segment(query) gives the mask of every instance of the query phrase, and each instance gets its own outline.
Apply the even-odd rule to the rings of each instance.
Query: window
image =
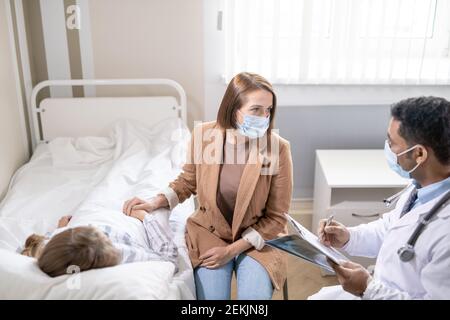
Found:
[[[237,72],[245,71],[260,73],[274,83],[285,84],[450,84],[450,0],[226,0],[224,11],[225,49],[225,77],[228,82]]]

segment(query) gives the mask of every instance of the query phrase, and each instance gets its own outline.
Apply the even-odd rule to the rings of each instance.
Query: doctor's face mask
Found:
[[[385,156],[389,165],[391,169],[402,177],[407,179],[411,179],[411,173],[415,171],[419,166],[421,163],[417,163],[415,167],[408,171],[402,168],[398,162],[398,157],[407,153],[413,150],[419,146],[420,145],[416,145],[409,148],[397,154],[392,151],[389,145],[389,144],[388,140],[385,141],[384,152]]]

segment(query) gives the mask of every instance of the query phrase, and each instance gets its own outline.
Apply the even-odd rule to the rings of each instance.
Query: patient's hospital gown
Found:
[[[169,230],[162,225],[154,214],[147,214],[144,219],[143,223],[149,246],[146,247],[134,240],[130,234],[107,225],[90,225],[102,231],[111,241],[114,246],[121,252],[122,258],[121,263],[127,263],[143,261],[150,261],[154,260],[159,261],[168,261],[173,263],[177,270],[177,264],[178,250],[176,245]],[[53,233],[46,234],[46,238],[50,239],[54,236],[70,228],[70,227],[57,228]]]

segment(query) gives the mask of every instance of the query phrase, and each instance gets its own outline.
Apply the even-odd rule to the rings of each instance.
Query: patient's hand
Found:
[[[61,217],[58,222],[58,228],[61,228],[67,226],[70,221],[72,217],[71,215],[67,215],[62,217]]]
[[[132,213],[128,216],[130,216],[140,220],[142,223],[147,213],[145,210],[134,209],[130,212]]]

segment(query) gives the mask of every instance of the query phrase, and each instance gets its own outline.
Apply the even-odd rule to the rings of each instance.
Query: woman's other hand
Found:
[[[200,266],[205,267],[209,269],[215,269],[220,267],[224,265],[230,261],[234,256],[229,247],[229,246],[224,247],[215,247],[210,249],[198,258],[203,261]]]

